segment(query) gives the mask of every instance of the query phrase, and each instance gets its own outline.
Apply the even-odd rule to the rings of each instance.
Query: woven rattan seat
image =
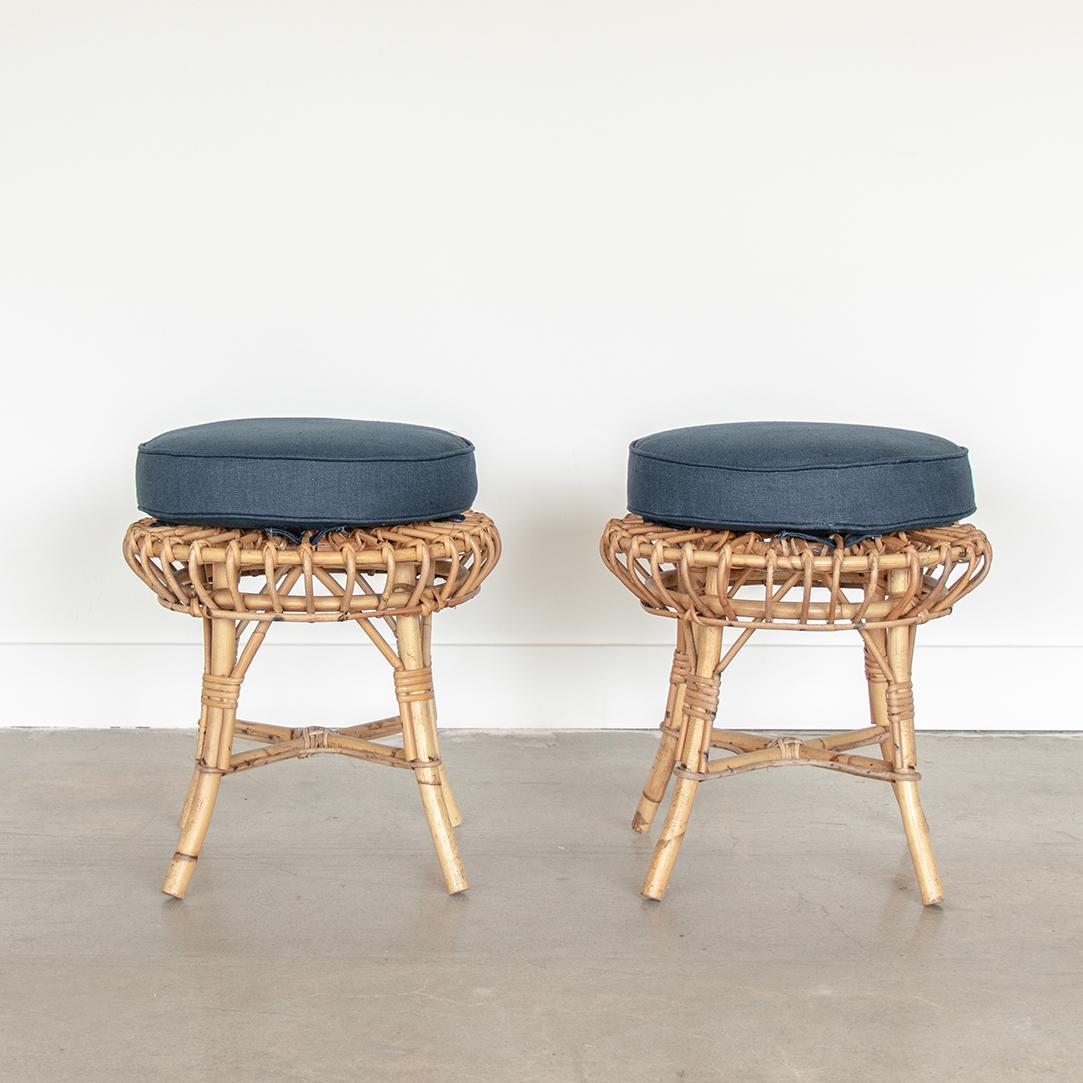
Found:
[[[499,536],[490,518],[471,510],[453,521],[424,522],[314,534],[307,531],[297,543],[276,532],[165,525],[146,518],[131,525],[123,542],[126,561],[166,607],[195,616],[264,621],[339,621],[352,618],[429,614],[472,599],[500,555]],[[409,584],[398,573],[410,570]]]

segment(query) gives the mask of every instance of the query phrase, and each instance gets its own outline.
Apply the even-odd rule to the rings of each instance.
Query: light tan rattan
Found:
[[[231,617],[239,620],[316,622],[430,613],[470,600],[500,557],[500,538],[490,518],[471,510],[459,521],[424,522],[329,533],[313,543],[307,534],[298,545],[280,534],[190,526],[164,526],[146,518],[131,525],[124,539],[125,560],[168,608],[203,617]],[[409,578],[396,575],[402,566],[412,568]],[[220,581],[212,576],[217,567]]]
[[[478,512],[468,512],[461,521],[426,522],[332,533],[315,541],[307,534],[298,542],[263,532],[160,525],[145,519],[130,526],[123,542],[126,561],[165,607],[203,619],[205,659],[195,766],[180,819],[181,836],[162,890],[182,899],[207,832],[222,776],[283,760],[331,752],[414,772],[448,892],[459,893],[468,887],[452,830],[462,819],[440,760],[431,664],[431,617],[434,612],[472,599],[500,557],[500,539],[493,522]],[[245,674],[274,621],[355,621],[392,667],[399,714],[348,728],[292,727],[237,720],[238,697]],[[234,737],[260,743],[260,748],[234,752]],[[402,748],[379,744],[380,739],[401,734]],[[373,622],[379,620],[387,627],[385,636]]]
[[[633,515],[609,521],[600,542],[603,561],[650,612],[705,624],[813,631],[923,623],[948,613],[954,603],[980,583],[988,569],[991,552],[986,536],[971,525],[953,525],[875,537],[845,548],[794,537],[660,526]],[[907,592],[888,598],[883,588],[887,575],[895,571],[907,572]]]
[[[848,547],[777,535],[666,527],[632,515],[608,522],[600,542],[603,561],[650,613],[677,618],[677,641],[659,747],[632,822],[636,831],[648,831],[672,775],[676,777],[674,794],[642,892],[651,899],[663,898],[699,782],[765,768],[804,764],[892,783],[901,811],[906,835],[924,903],[939,903],[943,895],[918,794],[911,675],[916,626],[945,615],[987,575],[992,553],[985,535],[970,525],[943,526],[867,539]],[[802,631],[856,630],[863,639],[872,724],[853,731],[804,740],[791,736],[773,738],[715,727],[720,675],[759,629]],[[880,757],[854,755],[852,749],[879,744]],[[723,633],[728,626],[740,632],[723,654]],[[727,750],[731,755],[710,761],[711,748]]]

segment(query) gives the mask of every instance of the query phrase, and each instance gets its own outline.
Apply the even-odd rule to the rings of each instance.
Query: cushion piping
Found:
[[[467,509],[458,508],[426,515],[420,518],[416,516],[383,518],[378,521],[358,521],[300,516],[294,518],[280,513],[261,515],[253,513],[217,512],[178,513],[174,512],[160,513],[150,508],[140,506],[140,510],[156,520],[175,525],[190,525],[195,526],[218,525],[199,521],[218,519],[249,523],[253,526],[262,526],[268,529],[275,529],[277,523],[288,523],[292,526],[369,526],[376,527],[384,525],[444,520],[464,513]]]
[[[384,456],[363,458],[322,456],[314,454],[294,455],[215,453],[203,454],[188,452],[177,452],[158,450],[150,448],[143,444],[138,447],[139,454],[177,458],[206,459],[235,459],[249,461],[283,462],[287,461],[310,462],[372,463],[390,462],[418,463],[439,461],[472,453],[477,449],[468,440],[462,448],[437,455],[426,456],[421,458],[408,458]]]
[[[638,448],[635,441],[629,447],[630,453],[635,456],[661,462],[697,469],[751,473],[777,473],[804,472],[814,470],[842,470],[868,468],[878,468],[901,465],[924,465],[930,463],[950,461],[969,456],[969,449],[960,448],[959,453],[928,458],[889,459],[873,462],[814,464],[782,467],[717,465],[691,462],[660,456]]]

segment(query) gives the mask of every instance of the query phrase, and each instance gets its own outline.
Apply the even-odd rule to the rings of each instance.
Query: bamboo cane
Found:
[[[448,892],[453,895],[467,890],[468,884],[456,843],[448,809],[442,791],[432,716],[428,704],[432,699],[431,685],[418,699],[408,691],[403,692],[404,682],[398,681],[404,750],[408,759],[415,764],[434,763],[432,767],[416,766],[415,773],[424,810]],[[396,670],[397,681],[404,673],[408,678],[412,672],[425,671],[421,617],[411,615],[398,617],[396,635],[403,670]],[[396,572],[404,578],[415,575],[413,569],[403,564]]]
[[[680,757],[682,764],[700,772],[706,765],[706,753],[714,711],[710,705],[711,689],[717,702],[717,682],[716,669],[721,654],[722,638],[721,629],[714,626],[697,627],[695,638],[695,681],[689,681],[685,691],[683,733]],[[691,778],[677,777],[673,795],[642,890],[643,896],[660,901],[663,897],[679,851],[699,783]]]
[[[435,697],[426,702],[426,709],[429,715],[429,722],[436,756],[441,759],[439,770],[442,793],[452,827],[457,829],[463,821],[462,813],[448,779],[441,755],[440,748]],[[428,667],[432,665],[431,643],[432,639],[432,614],[427,614],[423,617],[422,628],[423,635],[422,644],[422,654],[424,665]]]
[[[211,820],[223,771],[229,768],[237,689],[217,704],[209,704],[206,689],[204,695],[206,723],[202,733],[201,754],[196,766],[194,791],[177,846],[162,887],[162,892],[180,900],[184,897]],[[210,621],[210,676],[231,679],[236,659],[236,623],[229,618]],[[218,580],[225,577],[225,569],[215,565],[213,573]]]
[[[888,655],[894,678],[888,689],[888,712],[892,728],[896,770],[912,772],[916,769],[916,746],[910,676],[914,630],[902,625],[887,630]],[[923,902],[927,906],[942,903],[944,895],[932,850],[928,827],[920,800],[917,783],[913,781],[899,781],[893,787],[899,806],[908,845]],[[909,572],[893,570],[888,577],[889,592],[899,595],[909,588]]]
[[[683,704],[686,680],[692,669],[693,655],[690,645],[691,632],[688,623],[681,621],[677,623],[677,643],[673,657],[665,712],[660,727],[660,739],[653,764],[641,794],[632,822],[632,827],[637,833],[649,830],[666,791],[676,758],[678,744],[681,734],[680,727],[683,716]]]

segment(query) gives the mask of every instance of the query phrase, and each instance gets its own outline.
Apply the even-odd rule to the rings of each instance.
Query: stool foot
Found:
[[[186,855],[178,852],[174,855],[161,889],[163,894],[179,900],[183,900],[198,858],[196,856]]]
[[[650,828],[661,802],[649,799],[645,792],[641,795],[640,800],[631,822],[632,830],[638,833],[646,833]]]
[[[423,806],[448,894],[457,894],[468,890],[469,886],[458,849],[437,769],[417,769],[418,783]],[[431,775],[431,780],[422,777]]]
[[[908,847],[924,905],[931,906],[943,902],[944,894],[932,849],[928,826],[920,801],[917,782],[896,782],[893,786],[900,810]]]
[[[210,824],[221,778],[219,774],[197,773],[191,804],[181,835],[161,889],[163,893],[178,899],[183,899],[194,871],[200,850]]]
[[[695,780],[679,778],[674,789],[673,797],[663,825],[641,893],[645,897],[658,901],[663,898],[681,846],[698,785]]]

